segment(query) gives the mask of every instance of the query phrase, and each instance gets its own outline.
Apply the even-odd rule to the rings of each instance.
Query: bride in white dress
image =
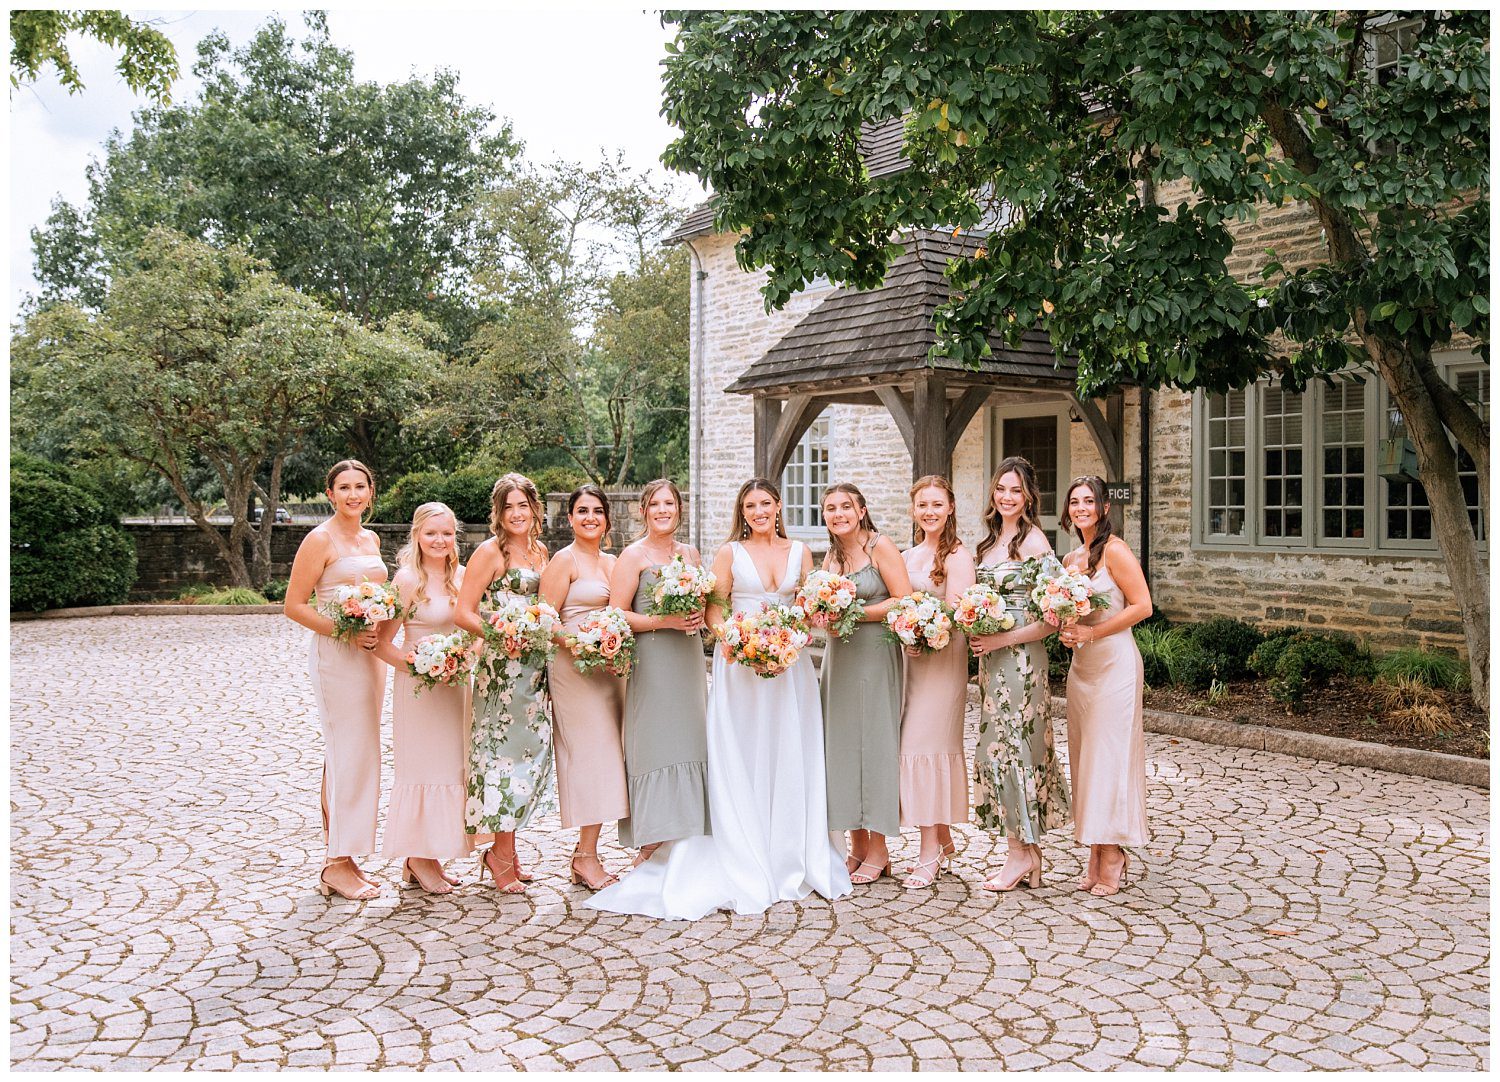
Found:
[[[847,895],[852,889],[845,863],[828,832],[821,706],[812,660],[805,651],[788,671],[770,680],[728,660],[720,647],[714,651],[707,716],[708,770],[711,834],[666,843],[621,881],[584,902],[595,909],[673,919],[697,919],[719,908],[756,915],[777,901],[802,899],[814,890],[829,900]],[[752,478],[738,494],[732,536],[745,538],[749,544],[732,541],[721,549],[713,566],[721,590],[730,589],[732,610],[743,613],[768,603],[791,604],[800,581],[813,565],[806,545],[785,538],[779,495],[771,482]]]

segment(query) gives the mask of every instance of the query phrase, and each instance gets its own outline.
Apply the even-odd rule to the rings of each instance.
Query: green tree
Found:
[[[114,10],[32,10],[12,10],[10,14],[11,55],[11,86],[16,89],[24,82],[34,82],[49,64],[55,71],[59,82],[71,93],[82,92],[84,85],[66,44],[69,34],[77,34],[123,50],[116,69],[133,92],[147,94],[159,102],[169,101],[171,85],[179,75],[178,57],[170,38],[144,21],[132,19]]]
[[[639,433],[650,428],[669,438],[674,425],[686,428],[685,392],[687,357],[686,262],[680,253],[664,253],[658,240],[679,211],[659,188],[614,158],[589,168],[566,162],[520,168],[510,183],[483,197],[478,207],[484,268],[475,275],[482,294],[499,314],[471,339],[464,364],[451,368],[426,422],[458,439],[478,440],[491,457],[515,461],[528,447],[555,446],[600,484],[623,486],[631,476]]]
[[[221,250],[163,227],[150,231],[132,261],[136,269],[115,277],[98,313],[62,302],[34,314],[12,344],[14,433],[23,445],[41,432],[62,433],[69,451],[84,457],[123,458],[164,478],[191,519],[214,541],[235,586],[254,586],[269,578],[271,537],[285,463],[320,427],[360,411],[399,408],[416,394],[435,360],[412,317],[396,317],[382,327],[367,326],[345,313],[335,313],[284,285],[263,263],[235,245]],[[190,479],[200,464],[209,467],[232,516],[227,538],[209,517],[210,503]],[[259,527],[248,520],[252,493],[267,507]]]
[[[719,225],[746,230],[738,249],[744,267],[768,267],[767,303],[777,306],[818,273],[865,288],[880,281],[893,254],[892,233],[904,227],[1000,222],[977,255],[949,267],[954,299],[937,315],[938,350],[971,360],[985,352],[987,330],[1045,328],[1056,347],[1078,353],[1080,391],[1097,394],[1131,379],[1146,385],[1222,390],[1274,373],[1292,387],[1358,363],[1378,371],[1406,420],[1466,635],[1476,699],[1488,703],[1488,576],[1460,488],[1454,442],[1477,463],[1481,491],[1488,491],[1488,429],[1473,407],[1444,384],[1431,350],[1460,331],[1488,346],[1488,13],[1425,13],[1407,53],[1379,79],[1365,60],[1386,16],[1355,11],[1141,12],[688,12],[668,14],[679,29],[665,64],[665,114],[683,131],[664,156],[669,165],[697,174],[717,192]],[[1226,268],[1237,227],[1263,208],[1295,200],[1311,206],[1324,233],[1322,257],[1288,268],[1270,253],[1259,281],[1238,281]],[[862,129],[904,116],[909,169],[871,178],[858,153]]]

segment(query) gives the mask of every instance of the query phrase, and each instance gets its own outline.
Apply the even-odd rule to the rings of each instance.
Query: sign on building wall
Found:
[[[1118,506],[1130,505],[1134,499],[1133,487],[1130,483],[1122,482],[1105,482],[1105,497],[1110,504]]]

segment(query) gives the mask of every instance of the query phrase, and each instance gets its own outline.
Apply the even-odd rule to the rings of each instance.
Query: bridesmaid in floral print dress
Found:
[[[487,867],[497,888],[506,893],[523,893],[531,877],[518,868],[514,833],[526,826],[545,793],[552,765],[551,721],[546,701],[545,666],[488,655],[475,674],[464,827],[469,834],[494,834],[494,845],[480,854],[480,881]],[[544,512],[535,483],[517,473],[503,475],[492,489],[492,537],[477,547],[470,559],[456,605],[455,623],[477,636],[483,633],[482,611],[508,595],[528,597],[536,596],[548,555],[540,540]]]
[[[1041,641],[1052,629],[1042,621],[1027,623],[1024,593],[1006,586],[1007,577],[1019,570],[1025,560],[1053,552],[1036,519],[1040,500],[1033,467],[1026,459],[1012,456],[1001,461],[992,480],[990,509],[985,513],[986,537],[977,548],[979,581],[996,587],[1007,599],[1008,608],[1017,623],[1011,631],[971,638],[971,649],[980,659],[981,723],[975,755],[975,819],[981,827],[1007,837],[1007,860],[1002,869],[982,884],[985,889],[1004,892],[1020,886],[1039,887],[1042,864],[1040,840],[1044,832],[1067,824],[1070,811],[1067,781],[1055,752],[1050,718],[1047,653]]]

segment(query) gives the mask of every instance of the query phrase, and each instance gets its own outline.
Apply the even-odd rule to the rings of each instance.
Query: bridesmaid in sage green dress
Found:
[[[487,867],[497,888],[504,893],[523,894],[530,877],[518,867],[514,833],[528,823],[546,792],[552,765],[551,722],[546,703],[545,666],[504,658],[486,651],[475,677],[465,810],[465,830],[472,835],[494,834],[494,844],[479,855],[480,882]],[[539,540],[543,518],[541,499],[533,481],[513,472],[500,477],[492,491],[492,537],[474,549],[455,605],[455,625],[476,635],[483,634],[482,612],[508,595],[535,598],[548,555]]]
[[[900,648],[885,637],[884,618],[893,598],[911,593],[909,575],[898,548],[874,529],[864,497],[853,484],[833,484],[824,495],[822,507],[831,545],[822,567],[852,579],[865,610],[862,622],[845,641],[829,635],[820,678],[824,721],[829,830],[850,830],[849,867],[853,884],[868,884],[889,872],[890,860],[886,836],[899,836],[899,760],[903,670]]]
[[[694,547],[674,541],[681,518],[681,495],[670,480],[658,479],[645,485],[639,500],[646,533],[621,552],[610,578],[610,595],[623,610],[636,636],[636,660],[626,686],[623,743],[630,814],[616,824],[620,845],[639,849],[637,865],[650,858],[662,843],[711,833],[707,787],[707,674],[701,632],[705,614],[658,616],[647,614],[660,569],[678,554],[691,565],[702,566],[699,554]]]
[[[1043,622],[1028,623],[1025,591],[1006,581],[1030,558],[1051,554],[1052,549],[1036,519],[1040,499],[1033,468],[1028,460],[1015,456],[1002,460],[991,482],[991,506],[984,516],[987,535],[977,548],[979,581],[997,588],[1006,597],[1008,610],[1017,622],[1012,631],[971,638],[971,649],[980,660],[981,722],[974,760],[976,820],[981,827],[1006,837],[1008,858],[1001,870],[981,884],[986,890],[1005,892],[1021,886],[1039,887],[1042,864],[1040,841],[1043,833],[1069,822],[1068,783],[1055,752],[1051,723],[1047,654],[1041,640],[1052,630]]]

